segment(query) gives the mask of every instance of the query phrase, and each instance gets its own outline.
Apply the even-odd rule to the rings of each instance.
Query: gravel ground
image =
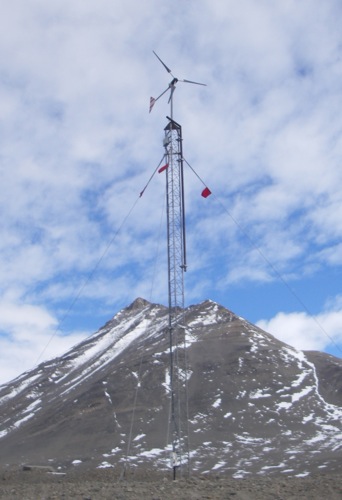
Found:
[[[342,500],[342,477],[338,474],[331,474],[327,473],[300,478],[272,477],[262,477],[243,479],[235,479],[223,476],[195,476],[185,479],[174,480],[169,476],[146,473],[143,477],[133,476],[123,479],[111,469],[88,471],[81,471],[73,470],[62,475],[40,470],[25,471],[21,470],[2,469],[0,475],[0,498],[6,499],[35,500],[65,499],[86,500],[165,500],[230,499],[253,500],[289,500],[300,499],[321,500],[325,498],[331,500]]]

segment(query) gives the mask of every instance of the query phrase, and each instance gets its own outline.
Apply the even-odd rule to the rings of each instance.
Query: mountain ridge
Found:
[[[184,323],[187,339],[189,406],[190,453],[192,469],[199,472],[219,471],[241,478],[251,474],[272,474],[303,475],[322,470],[337,470],[341,464],[342,361],[324,353],[298,351],[211,300],[184,309]],[[66,468],[76,461],[90,467],[121,466],[127,459],[131,467],[149,467],[163,470],[169,467],[167,426],[169,409],[168,364],[168,308],[139,298],[127,307],[122,309],[99,330],[61,356],[43,363],[0,387],[0,463],[50,462]]]

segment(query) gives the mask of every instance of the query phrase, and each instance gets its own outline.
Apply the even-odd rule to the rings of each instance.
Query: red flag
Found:
[[[156,101],[156,99],[152,97],[150,97],[150,103],[149,112],[151,112],[154,105]]]
[[[202,197],[206,198],[211,195],[211,192],[209,188],[207,187],[205,187],[201,194],[202,196]]]
[[[166,164],[158,169],[158,173],[161,173],[167,169],[169,165],[167,164]]]

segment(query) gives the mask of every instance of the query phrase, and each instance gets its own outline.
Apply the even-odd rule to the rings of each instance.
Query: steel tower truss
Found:
[[[181,126],[172,119],[168,118],[169,122],[165,128],[164,147],[168,165],[166,176],[167,217],[168,281],[169,313],[170,366],[171,417],[170,426],[172,445],[171,463],[173,468],[175,479],[177,467],[183,475],[184,466],[189,469],[188,416],[187,387],[188,372],[186,358],[186,343],[184,319],[184,273],[187,267],[186,255],[184,195],[183,161],[182,146],[182,133]]]

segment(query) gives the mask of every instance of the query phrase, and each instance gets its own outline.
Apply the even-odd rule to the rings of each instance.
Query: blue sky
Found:
[[[282,2],[199,0],[164,2],[156,0],[120,1],[15,0],[3,6],[0,22],[0,160],[1,183],[0,296],[0,384],[45,359],[60,354],[95,330],[138,296],[160,303],[167,304],[164,176],[156,176],[141,199],[137,197],[163,155],[162,138],[169,109],[165,95],[148,114],[150,96],[157,97],[167,86],[171,78],[151,52],[155,50],[178,77],[207,83],[207,88],[179,83],[176,90],[174,117],[183,126],[184,156],[214,194],[205,200],[200,195],[203,186],[188,168],[186,174],[188,269],[186,276],[186,305],[210,298],[299,349],[316,349],[342,356],[342,168],[342,86],[342,7],[339,1],[286,1]]]

